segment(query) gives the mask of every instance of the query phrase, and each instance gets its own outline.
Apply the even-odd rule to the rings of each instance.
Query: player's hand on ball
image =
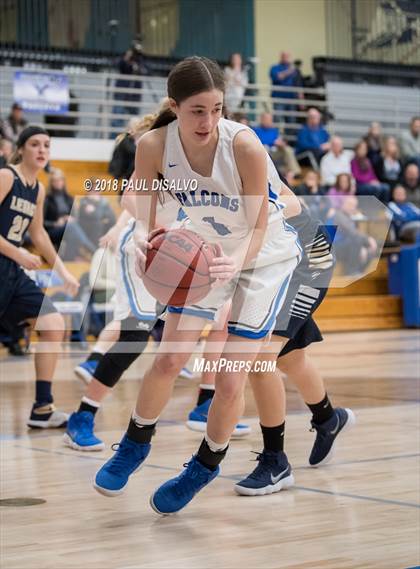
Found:
[[[145,239],[143,235],[136,233],[134,235],[136,257],[135,270],[137,275],[142,279],[146,269],[147,251],[153,248],[151,242],[153,238],[162,233],[166,232],[166,229],[162,227],[158,227],[149,233]]]
[[[234,258],[224,254],[223,250],[219,243],[215,245],[216,256],[213,260],[213,264],[209,267],[210,277],[215,280],[212,285],[214,287],[222,286],[234,278],[240,269],[237,264]]]

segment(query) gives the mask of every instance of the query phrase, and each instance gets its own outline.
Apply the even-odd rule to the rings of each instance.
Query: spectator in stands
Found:
[[[29,333],[27,332],[28,324],[25,322],[13,328],[8,328],[0,323],[0,343],[7,347],[10,355],[15,356],[24,356],[28,354],[29,342]]]
[[[4,122],[5,122],[0,116],[0,140],[4,139],[5,138],[4,127]]]
[[[303,179],[303,183],[294,188],[294,192],[297,196],[301,197],[311,212],[314,218],[324,221],[327,219],[331,208],[330,200],[326,194],[326,189],[320,185],[320,178],[319,173],[313,170],[307,170]]]
[[[301,165],[307,165],[308,161],[314,170],[318,170],[318,165],[323,155],[330,150],[330,145],[329,141],[330,137],[328,133],[321,123],[321,115],[318,109],[312,107],[308,109],[306,124],[302,126],[298,133],[295,152],[298,160]]]
[[[13,143],[9,140],[5,138],[1,138],[0,141],[0,168],[3,168],[9,161],[13,153]]]
[[[420,117],[412,117],[410,124],[410,129],[402,133],[400,144],[402,154],[403,158],[406,163],[412,162],[416,163],[420,168]]]
[[[334,240],[334,248],[336,256],[338,262],[342,264],[346,275],[358,274],[364,270],[375,255],[377,248],[377,244],[374,238],[365,234],[359,230],[354,219],[358,212],[358,199],[354,196],[346,196],[340,205],[335,211],[331,220],[334,225],[338,227]]]
[[[376,197],[384,203],[388,203],[389,199],[389,191],[390,189],[388,184],[379,182],[374,170],[372,164],[367,155],[368,151],[368,147],[365,140],[361,140],[355,147],[355,156],[351,163],[351,172],[356,182],[356,195],[372,195]]]
[[[388,205],[393,215],[392,222],[397,238],[399,239],[411,241],[416,241],[420,235],[420,209],[413,203],[409,201],[408,202],[406,190],[402,184],[397,184],[393,189],[390,203]]]
[[[291,54],[287,52],[281,52],[279,62],[271,67],[270,72],[270,76],[273,87],[289,87],[295,85],[296,75],[296,70],[291,61]],[[273,110],[277,112],[287,112],[296,110],[296,106],[293,104],[283,102],[287,99],[296,99],[297,97],[295,91],[281,91],[273,90],[270,96],[276,100],[273,104]],[[287,115],[284,118],[285,122],[294,122],[294,118]],[[276,114],[275,117],[275,122],[280,122],[280,116]]]
[[[145,62],[141,44],[135,41],[120,59],[117,65],[119,75],[127,76],[127,79],[119,78],[115,83],[116,88],[132,89],[133,93],[117,92],[114,95],[114,100],[120,101],[140,103],[142,98],[141,91],[143,85],[141,80],[129,78],[130,76],[149,75],[149,69]],[[118,114],[125,114],[140,115],[140,108],[136,106],[119,105],[113,107],[113,113]],[[121,128],[125,122],[121,119],[113,119],[112,126],[117,128]]]
[[[244,113],[240,112],[236,112],[232,114],[231,119],[232,120],[234,121],[248,126],[249,125],[249,121],[247,115]]]
[[[395,186],[401,175],[402,171],[402,164],[400,158],[400,152],[396,137],[388,137],[385,142],[382,154],[374,167],[378,178],[381,182],[386,183],[392,188]]]
[[[276,144],[281,138],[278,127],[273,124],[273,118],[271,114],[267,112],[260,114],[260,123],[257,127],[253,127],[253,129],[262,143],[266,148],[269,152]]]
[[[414,163],[410,163],[412,164],[407,164],[403,171],[403,173],[400,181],[406,190],[407,192],[407,196],[409,201],[414,203],[416,206],[420,207],[420,182],[419,167]]]
[[[23,117],[23,109],[19,103],[13,103],[10,113],[7,119],[2,122],[0,129],[0,135],[6,138],[15,144],[20,134],[28,124],[27,120]]]
[[[114,150],[108,168],[108,172],[117,179],[129,179],[134,170],[134,164],[136,148],[133,132],[135,126],[139,119],[137,118],[132,118],[129,122],[127,131],[117,137]]]
[[[56,137],[62,137],[71,138],[76,137],[78,131],[74,130],[62,130],[58,128],[59,125],[71,126],[75,126],[78,122],[78,118],[74,116],[67,113],[59,114],[45,115],[44,118],[46,124],[50,125],[58,125],[57,128],[53,127],[53,128],[48,127],[48,130],[51,136]],[[76,100],[76,96],[71,90],[69,93],[69,112],[73,113],[77,113],[79,110],[79,106]]]
[[[334,208],[339,209],[345,198],[351,195],[355,195],[356,191],[355,183],[351,175],[351,174],[344,173],[338,175],[335,182],[334,186],[329,189],[327,195],[329,196],[331,205]]]
[[[277,168],[286,178],[290,173],[294,176],[299,175],[301,171],[300,167],[294,155],[293,150],[281,136],[278,127],[273,124],[273,116],[269,113],[262,113],[260,117],[260,124],[253,129],[262,143],[270,154]]]
[[[335,183],[338,175],[344,173],[351,174],[351,169],[350,165],[353,155],[353,151],[344,150],[343,146],[343,142],[341,138],[337,136],[332,136],[330,143],[330,149],[322,158],[320,162],[320,168],[322,184],[329,187],[333,186]]]
[[[95,252],[96,248],[94,244],[88,239],[75,217],[71,216],[74,201],[71,195],[67,192],[64,175],[61,170],[55,169],[50,174],[49,184],[44,205],[44,226],[54,245],[58,249],[63,239],[63,251],[62,258],[67,261],[74,261],[79,257],[88,258]]]
[[[98,248],[100,239],[115,223],[115,214],[109,202],[105,196],[93,192],[89,195],[81,199],[78,212],[78,221],[85,234],[94,245]],[[92,187],[96,187],[97,178],[92,178]]]
[[[224,102],[228,112],[229,113],[235,112],[240,108],[245,92],[246,87],[248,83],[248,74],[242,63],[242,57],[240,53],[233,53],[230,57],[228,66],[226,66],[224,71],[226,80]]]
[[[367,155],[369,159],[374,167],[380,158],[384,144],[384,138],[382,134],[382,129],[380,123],[376,122],[372,122],[367,134],[364,138],[366,142],[368,147],[368,151]]]

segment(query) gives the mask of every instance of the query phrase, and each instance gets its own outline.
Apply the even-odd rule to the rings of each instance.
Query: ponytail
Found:
[[[152,130],[165,126],[176,120],[176,114],[168,107],[160,110],[150,128]]]
[[[22,156],[18,149],[15,149],[10,158],[8,162],[8,164],[15,165],[19,164],[22,160]]]

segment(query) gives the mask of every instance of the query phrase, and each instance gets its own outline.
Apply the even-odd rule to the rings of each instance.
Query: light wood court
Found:
[[[232,490],[235,482],[254,468],[252,450],[260,450],[260,438],[252,395],[248,389],[246,415],[253,427],[252,436],[232,443],[220,476],[180,514],[160,519],[149,507],[149,497],[156,486],[179,471],[195,450],[201,436],[186,429],[183,423],[196,397],[195,382],[179,379],[154,441],[153,450],[145,467],[132,478],[124,495],[111,499],[98,495],[90,485],[96,471],[111,454],[110,444],[118,441],[127,423],[137,389],[137,380],[147,365],[147,354],[129,371],[98,414],[97,431],[108,447],[100,453],[78,453],[61,445],[62,432],[27,431],[25,424],[33,393],[32,359],[3,357],[0,361],[2,446],[1,498],[38,498],[46,503],[24,507],[1,507],[1,569],[149,569],[172,568],[354,569],[402,569],[419,565],[419,408],[418,403],[419,333],[407,329],[373,332],[328,334],[324,342],[310,348],[326,379],[327,388],[334,404],[354,408],[358,422],[355,428],[338,439],[336,456],[329,466],[311,470],[306,464],[313,439],[306,407],[287,380],[288,410],[286,449],[295,474],[296,486],[291,490],[264,497],[237,497]],[[84,388],[72,375],[72,369],[81,356],[68,351],[60,359],[55,392],[58,407],[71,411],[77,405]]]

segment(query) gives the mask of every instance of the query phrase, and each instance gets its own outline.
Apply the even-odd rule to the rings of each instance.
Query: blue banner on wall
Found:
[[[26,112],[47,112],[50,114],[62,114],[67,112],[69,108],[69,91],[68,76],[64,74],[57,74],[21,71],[16,71],[14,77],[13,89],[14,101],[20,104]]]

